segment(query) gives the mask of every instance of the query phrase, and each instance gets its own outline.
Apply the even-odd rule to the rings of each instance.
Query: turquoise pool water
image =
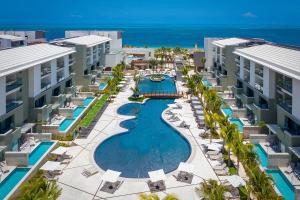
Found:
[[[28,172],[31,169],[29,168],[16,168],[0,183],[0,200],[4,199],[9,193],[19,182]]]
[[[230,119],[233,115],[233,112],[231,108],[222,108],[222,110],[226,117],[227,115]]]
[[[203,85],[207,87],[210,87],[211,85],[211,83],[206,79],[204,80],[202,80]]]
[[[35,164],[48,150],[54,143],[55,142],[42,142],[30,153],[29,158],[29,165],[31,166]]]
[[[102,91],[107,87],[107,83],[105,82],[101,82],[99,85],[99,90]]]
[[[79,106],[75,108],[73,112],[73,118],[77,118],[84,110],[86,107],[82,106]]]
[[[134,119],[126,120],[121,122],[120,126],[129,130],[127,131],[113,136],[103,141],[96,149],[94,153],[94,158],[97,164],[104,170],[110,169],[122,172],[121,176],[129,178],[148,178],[148,171],[163,169],[166,174],[177,169],[180,162],[185,162],[189,157],[191,153],[191,148],[189,142],[174,129],[167,124],[161,117],[161,113],[167,108],[169,104],[175,101],[172,99],[149,99],[144,104],[134,103],[129,103],[118,108],[117,112],[122,115],[136,116]],[[147,77],[138,84],[143,92],[153,92],[157,91],[166,92],[176,92],[176,87],[173,80],[169,77],[166,77],[165,81],[157,82],[150,81],[148,77]]]
[[[150,80],[150,76],[147,76],[145,77],[140,81],[138,87],[139,85],[140,92],[141,94],[154,92],[169,93],[175,93],[177,92],[175,83],[174,82],[173,78],[169,77],[170,76],[165,75],[165,79],[163,81],[159,82],[154,82]]]
[[[60,124],[58,130],[62,132],[65,132],[69,127],[75,120],[76,119],[71,118],[67,118],[63,120]]]
[[[267,155],[263,148],[262,148],[260,144],[255,144],[255,151],[259,159],[260,163],[262,167],[266,168],[268,164],[268,160]]]
[[[289,181],[285,176],[280,170],[272,170],[268,169],[267,171],[266,169],[266,173],[270,175],[272,178],[277,188],[280,192],[284,198],[286,200],[294,200],[294,188]]]
[[[238,129],[240,133],[243,133],[244,124],[243,123],[240,119],[236,118],[230,118],[229,121],[234,124],[237,125]]]
[[[96,97],[88,97],[84,99],[83,102],[83,106],[87,107],[94,99]]]

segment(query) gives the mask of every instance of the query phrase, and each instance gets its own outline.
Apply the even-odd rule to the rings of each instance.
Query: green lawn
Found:
[[[108,94],[104,94],[101,98],[97,100],[97,101],[88,112],[86,116],[83,118],[79,124],[79,126],[84,127],[88,127],[94,119],[95,118],[97,114],[101,109],[104,105],[108,99],[109,95]]]

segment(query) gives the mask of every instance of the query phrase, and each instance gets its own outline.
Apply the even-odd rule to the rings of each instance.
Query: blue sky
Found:
[[[99,25],[106,24],[110,25],[123,24],[179,24],[222,25],[233,25],[237,24],[257,26],[269,25],[282,26],[300,26],[300,0],[287,0],[285,1],[273,0],[174,0],[79,0],[17,0],[11,1],[5,0],[1,0],[0,25],[47,25],[51,24],[55,25],[92,24]]]

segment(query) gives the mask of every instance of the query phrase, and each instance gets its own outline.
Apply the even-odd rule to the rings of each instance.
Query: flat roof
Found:
[[[0,34],[0,38],[2,39],[6,39],[14,41],[17,41],[24,40],[24,38],[19,36],[10,35],[6,34]]]
[[[232,46],[241,44],[250,42],[249,40],[238,38],[226,38],[228,39],[224,39],[213,41],[214,46],[215,45],[223,48],[227,46]]]
[[[74,48],[62,47],[57,46],[44,43],[40,44],[33,45],[14,48],[0,51],[0,77],[8,75],[19,71],[24,70],[36,65],[47,62],[54,59],[76,52]]]
[[[91,47],[100,44],[105,43],[109,41],[111,41],[111,39],[107,37],[100,36],[94,35],[85,35],[87,36],[83,36],[71,38],[62,40],[62,42],[64,42],[77,45],[84,45],[88,47]]]
[[[267,67],[273,70],[293,78],[300,80],[300,51],[298,50],[288,48],[269,44],[260,45],[246,48],[236,49],[234,52],[235,54],[250,60],[254,62]]]

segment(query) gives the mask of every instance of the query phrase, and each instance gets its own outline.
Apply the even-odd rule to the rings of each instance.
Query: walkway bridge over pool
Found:
[[[183,96],[183,92],[181,93],[164,92],[163,92],[153,92],[149,93],[143,93],[144,97],[147,98],[157,98],[168,99],[172,99],[181,98]]]

